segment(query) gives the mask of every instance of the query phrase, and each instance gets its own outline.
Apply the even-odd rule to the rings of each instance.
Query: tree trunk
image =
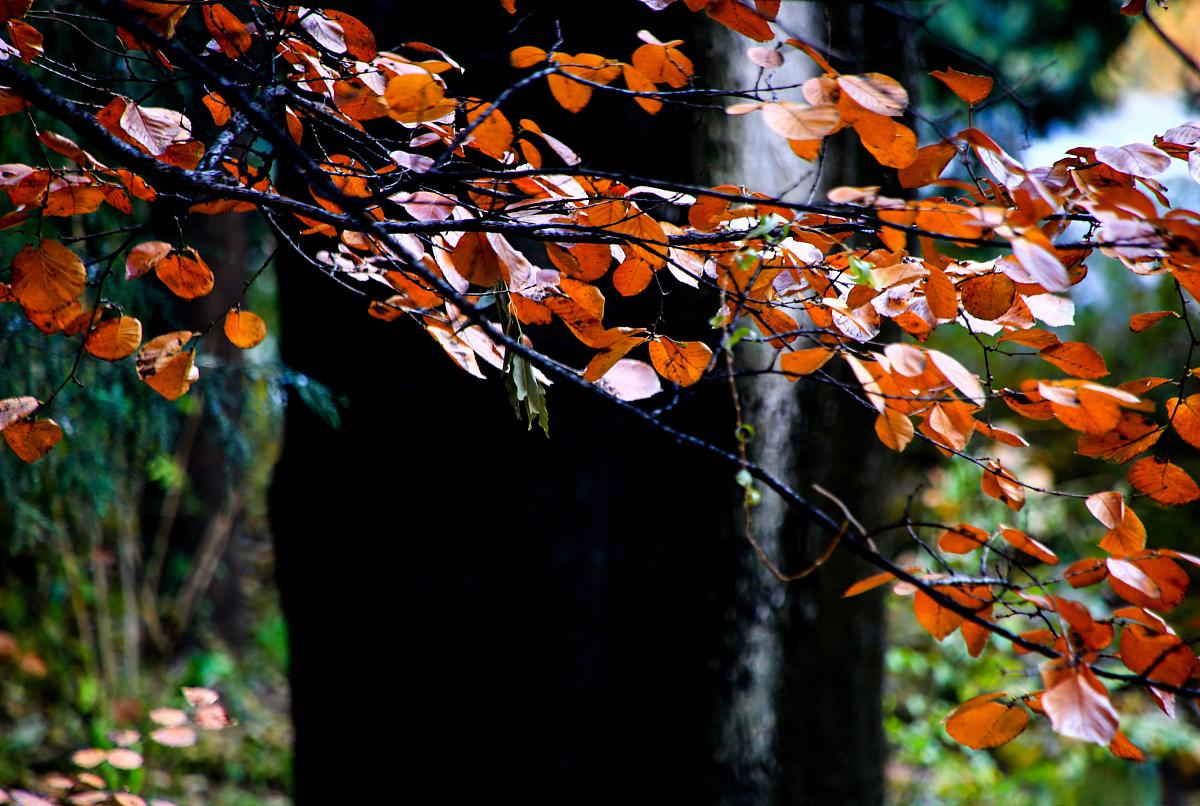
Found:
[[[723,798],[729,804],[883,803],[885,746],[882,730],[882,660],[884,629],[882,605],[877,596],[843,600],[840,593],[870,569],[843,549],[807,578],[789,583],[780,582],[752,551],[743,553],[737,613],[726,638],[735,660],[723,702],[717,760],[739,784]],[[749,447],[751,458],[812,498],[821,499],[809,486],[817,482],[843,498],[868,523],[887,492],[878,447],[863,447],[863,433],[870,433],[870,416],[848,398],[825,386],[767,374],[740,383],[745,418],[758,432]],[[823,161],[806,168],[781,139],[752,117],[731,117],[711,148],[714,182],[742,182],[750,189],[800,202],[822,198],[829,186],[858,184],[873,169],[866,152],[845,137],[828,140]],[[764,489],[762,503],[752,509],[750,521],[735,519],[733,528],[744,537],[748,528],[755,542],[786,573],[808,568],[827,546],[831,535],[800,513],[788,509],[778,495]],[[791,2],[783,4],[779,22],[811,43],[827,43],[850,57],[866,57],[865,41],[884,41],[866,36],[866,26],[881,26],[880,14],[863,6]],[[753,86],[762,71],[745,57],[745,39],[724,31],[715,36],[715,59],[725,66],[728,86]],[[774,86],[792,86],[816,74],[816,67],[798,51],[788,49],[786,65],[770,77]],[[776,352],[768,345],[747,345],[740,350],[739,365],[747,369],[767,367]],[[904,60],[895,52],[872,55],[868,69],[900,73]]]

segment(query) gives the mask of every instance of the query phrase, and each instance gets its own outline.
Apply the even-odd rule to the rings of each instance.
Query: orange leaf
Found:
[[[1122,759],[1140,762],[1144,761],[1145,757],[1142,751],[1135,745],[1118,729],[1114,738],[1109,745],[1110,752],[1115,756]]]
[[[194,299],[208,294],[213,288],[215,279],[211,270],[196,251],[188,246],[181,250],[173,250],[154,263],[154,269],[157,276],[175,295],[187,300]]]
[[[656,84],[664,83],[674,88],[685,87],[694,71],[694,65],[690,60],[674,47],[663,44],[646,43],[635,50],[631,58],[632,64],[647,80]]]
[[[1000,272],[992,272],[967,279],[958,286],[963,306],[972,316],[985,321],[993,321],[1003,316],[1012,306],[1016,297],[1016,285],[1008,276]]]
[[[899,171],[899,180],[902,187],[911,189],[922,187],[936,181],[957,153],[956,146],[943,142],[923,147],[918,150],[914,161]]]
[[[467,123],[475,126],[470,141],[473,146],[494,159],[502,160],[511,148],[514,136],[513,127],[504,114],[498,108],[477,100],[469,100],[467,106]]]
[[[1146,531],[1140,519],[1131,508],[1126,506],[1122,511],[1121,519],[1117,526],[1110,529],[1098,545],[1115,556],[1126,556],[1140,551],[1146,547]]]
[[[1173,311],[1158,311],[1136,314],[1131,316],[1129,320],[1129,326],[1130,330],[1136,333],[1141,333],[1151,328],[1163,319],[1170,317],[1179,318],[1179,314]]]
[[[1129,481],[1134,488],[1148,495],[1157,502],[1168,505],[1187,504],[1200,498],[1200,488],[1187,472],[1180,467],[1166,460],[1155,457],[1146,457],[1131,465],[1128,474]]]
[[[71,250],[54,240],[43,240],[39,246],[26,246],[12,261],[12,292],[25,308],[39,312],[50,312],[78,299],[85,289],[87,277],[83,263]]]
[[[965,73],[952,69],[944,71],[932,71],[930,75],[945,84],[963,101],[973,106],[985,99],[991,93],[993,86],[993,78]]]
[[[1057,564],[1060,560],[1053,551],[1036,540],[1019,530],[1001,525],[1001,536],[1015,548],[1048,564]]]
[[[1029,720],[1028,711],[1018,705],[1008,706],[995,701],[983,702],[968,701],[953,712],[946,721],[945,727],[948,734],[959,743],[974,749],[987,749],[1002,745],[1012,740],[1024,730]]]
[[[891,408],[887,408],[877,416],[875,423],[875,432],[882,443],[894,451],[902,452],[911,441],[915,433],[914,427],[909,417]]]
[[[191,385],[199,376],[195,367],[193,351],[184,349],[187,344],[196,334],[189,331],[175,331],[155,338],[145,343],[137,353],[136,366],[138,377],[167,400],[175,400],[187,392]]]
[[[957,613],[942,606],[922,591],[918,590],[915,594],[913,602],[914,612],[919,622],[936,640],[941,641],[954,632],[963,623],[963,617]]]
[[[642,93],[654,93],[658,88],[644,74],[631,65],[622,65],[623,75],[627,88],[632,91]],[[635,102],[649,114],[655,114],[660,111],[663,105],[662,101],[651,97],[636,97]]]
[[[1108,575],[1107,565],[1102,561],[1095,558],[1086,558],[1073,563],[1064,573],[1064,577],[1073,588],[1087,587],[1103,581]]]
[[[40,420],[14,422],[2,431],[8,445],[21,460],[27,463],[33,463],[44,457],[62,438],[62,431],[56,422],[50,419],[38,419]]]
[[[927,263],[929,273],[925,288],[926,298],[932,312],[938,319],[955,319],[958,315],[958,297],[954,284],[943,270]]]
[[[966,554],[986,544],[989,538],[988,532],[978,527],[960,522],[954,529],[944,531],[939,538],[938,545],[945,552],[956,554]]]
[[[1183,398],[1172,398],[1166,402],[1166,413],[1172,426],[1179,436],[1194,447],[1200,448],[1200,393]]]
[[[863,145],[881,165],[901,169],[905,168],[913,164],[917,157],[916,136],[911,129],[883,115],[868,113],[863,113],[854,122],[853,127],[858,134]]]
[[[201,7],[206,26],[223,53],[230,59],[235,59],[247,52],[252,45],[252,37],[245,24],[221,4],[205,4]]]
[[[547,56],[547,52],[540,48],[532,46],[522,46],[513,50],[510,55],[510,61],[513,67],[518,68],[526,68],[531,67],[544,61]]]
[[[266,323],[254,312],[239,310],[231,310],[225,317],[223,329],[225,334],[232,344],[242,349],[250,349],[261,343],[267,335]]]
[[[792,380],[796,380],[802,376],[810,374],[820,369],[835,355],[834,351],[824,348],[814,348],[784,352],[780,358],[780,368]]]
[[[390,117],[403,123],[416,123],[440,119],[454,110],[456,103],[453,99],[446,98],[442,87],[431,74],[422,72],[402,74],[389,79],[384,97]]]
[[[650,343],[649,349],[652,365],[661,376],[682,386],[691,385],[700,379],[708,365],[712,355],[710,348],[702,342],[678,342],[666,337],[659,337]]]
[[[1060,344],[1044,348],[1039,353],[1042,358],[1058,367],[1072,376],[1089,379],[1104,377],[1109,373],[1103,358],[1093,347],[1082,342],[1064,342]]]
[[[858,581],[845,590],[842,595],[842,598],[850,598],[880,587],[895,579],[895,574],[891,572],[883,572]]]
[[[114,361],[123,359],[133,354],[141,343],[142,335],[142,324],[138,319],[128,316],[118,316],[101,322],[85,337],[84,346],[88,353],[101,360]]]
[[[1182,686],[1191,676],[1196,663],[1196,656],[1178,636],[1153,632],[1139,624],[1129,624],[1121,631],[1120,656],[1123,663],[1135,674],[1145,674],[1148,679],[1176,686]]]
[[[713,0],[705,9],[708,16],[735,31],[757,41],[768,41],[774,38],[774,34],[768,22],[756,11],[744,5],[738,0]]]
[[[1159,596],[1150,596],[1143,591],[1111,575],[1108,577],[1109,585],[1117,595],[1131,603],[1151,610],[1168,611],[1173,609],[1181,603],[1186,593],[1189,583],[1188,574],[1173,560],[1167,556],[1149,557],[1144,556],[1135,558],[1126,558],[1158,587]]]

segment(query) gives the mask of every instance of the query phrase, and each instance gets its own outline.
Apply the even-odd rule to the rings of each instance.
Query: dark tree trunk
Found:
[[[297,803],[306,806],[370,791],[402,793],[404,801],[474,802],[514,793],[532,802],[721,802],[744,788],[739,767],[727,763],[724,700],[745,670],[727,642],[730,620],[747,605],[747,547],[729,523],[734,515],[731,468],[714,464],[570,388],[550,389],[551,439],[529,432],[515,420],[500,382],[480,382],[460,372],[416,326],[370,320],[365,304],[291,255],[279,261],[283,361],[349,398],[341,427],[333,430],[293,395],[288,400],[285,443],[271,495],[279,581],[291,637]],[[818,802],[822,793],[871,793],[861,803],[880,799],[878,606],[867,603],[846,617],[836,596],[849,572],[839,560],[830,574],[786,592],[788,630],[780,692],[768,709],[785,715],[774,740],[789,763],[770,772],[764,802]],[[362,2],[348,8],[378,31],[381,46],[417,39],[446,48],[469,68],[462,81],[476,97],[492,98],[509,75],[506,56],[514,45],[552,43],[548,20],[561,20],[568,50],[627,57],[641,27],[669,39],[686,14],[653,15],[632,1],[613,14],[588,4],[542,3],[554,13],[532,15],[512,38],[504,32],[516,21],[485,1],[449,24],[446,8],[422,3],[394,21],[390,4]],[[676,111],[649,118],[628,101],[600,97],[578,117],[554,110],[542,85],[517,96],[508,118],[532,117],[600,167],[684,180],[698,175],[695,121]],[[680,413],[679,425],[718,442],[731,442],[729,402],[718,396]],[[676,293],[667,299],[669,320],[685,302]],[[831,452],[811,455],[815,463],[835,463]],[[612,292],[610,319],[623,310]],[[838,623],[814,620],[812,607]]]

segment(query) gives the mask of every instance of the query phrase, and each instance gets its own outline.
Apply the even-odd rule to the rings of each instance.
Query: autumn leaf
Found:
[[[892,450],[902,452],[910,443],[915,434],[914,427],[909,417],[889,407],[877,416],[875,424],[875,432],[882,443]]]
[[[1115,738],[1119,719],[1104,687],[1087,668],[1081,666],[1064,677],[1042,695],[1041,704],[1050,718],[1055,731],[1063,735],[1106,746]]]
[[[36,420],[22,420],[9,424],[3,431],[3,436],[10,449],[24,462],[33,463],[44,457],[62,438],[62,430],[53,419],[38,419]]]
[[[993,78],[965,73],[952,69],[948,69],[944,71],[936,70],[929,74],[950,88],[961,100],[972,106],[976,105],[988,97],[993,89]]]
[[[847,95],[864,108],[879,115],[894,117],[901,115],[908,106],[909,99],[907,91],[894,79],[881,73],[868,73],[860,75],[841,75],[836,78],[837,84]]]
[[[266,325],[262,318],[253,312],[237,309],[229,311],[225,318],[223,328],[226,337],[236,346],[242,349],[250,349],[261,343],[267,335]]]
[[[914,160],[899,171],[899,180],[902,187],[912,189],[926,186],[938,180],[942,173],[958,152],[953,144],[943,142],[923,147],[917,150]],[[943,315],[941,318],[950,318]]]
[[[1000,692],[975,698],[963,704],[948,717],[945,726],[947,733],[959,743],[974,749],[988,749],[1005,744],[1023,732],[1029,721],[1028,712],[1020,705],[1006,705],[993,700],[1006,695]]]
[[[777,134],[790,140],[812,140],[822,138],[835,130],[839,122],[839,117],[836,107],[829,105],[813,106],[792,102],[765,103],[761,108],[763,118],[768,127]]]
[[[1194,447],[1200,448],[1200,393],[1183,398],[1173,398],[1166,403],[1166,414],[1171,425],[1179,436]]]
[[[1063,343],[1042,349],[1039,354],[1045,360],[1053,364],[1072,376],[1090,379],[1105,377],[1109,372],[1102,356],[1090,345],[1080,342],[1063,342]]]
[[[780,369],[791,380],[796,380],[800,377],[813,373],[822,368],[837,352],[826,348],[812,348],[783,352],[780,357]]]
[[[1115,526],[1110,527],[1104,538],[1100,542],[1099,547],[1116,556],[1125,556],[1136,553],[1145,548],[1146,542],[1146,531],[1140,519],[1130,507],[1122,505],[1120,512],[1120,519]],[[1103,518],[1097,517],[1107,524],[1111,519],[1111,509],[1106,505]],[[1098,514],[1094,508],[1092,514]]]
[[[444,117],[455,109],[456,101],[446,98],[443,88],[433,76],[426,72],[405,74],[392,77],[388,82],[384,98],[390,117],[402,123],[417,123],[436,120]]]
[[[215,279],[211,270],[196,251],[188,246],[181,250],[172,250],[155,262],[153,267],[158,278],[177,296],[186,300],[193,299],[207,295],[214,287]]]
[[[100,322],[87,335],[84,346],[88,353],[97,358],[108,361],[117,361],[132,355],[141,343],[142,335],[142,323],[134,317],[120,315]]]
[[[34,413],[39,405],[37,399],[30,396],[0,399],[0,432],[14,423]]]
[[[975,550],[988,543],[989,536],[988,532],[978,527],[960,522],[955,528],[944,531],[939,538],[938,545],[945,552],[955,554],[964,554]]]
[[[1043,562],[1050,564],[1057,564],[1060,560],[1055,553],[1043,544],[1017,529],[1001,525],[1000,532],[1002,538],[1015,548]]]
[[[167,400],[175,400],[187,392],[193,382],[198,379],[198,371],[195,367],[193,350],[184,349],[196,334],[189,331],[176,331],[159,336],[145,343],[137,353],[136,366],[138,377]]]
[[[1166,460],[1155,457],[1146,457],[1131,465],[1128,472],[1129,481],[1134,488],[1146,494],[1159,503],[1169,505],[1178,505],[1190,503],[1200,498],[1200,488],[1187,472],[1180,467]]]
[[[678,342],[666,337],[659,337],[652,341],[649,346],[651,361],[656,371],[664,378],[683,386],[688,386],[699,380],[711,360],[712,352],[703,342]]]
[[[25,308],[40,312],[53,311],[75,300],[83,293],[87,279],[86,271],[82,262],[71,250],[54,240],[44,240],[37,246],[26,246],[12,261],[12,292]]]
[[[1163,319],[1170,317],[1179,318],[1179,314],[1173,311],[1159,311],[1131,315],[1129,322],[1129,326],[1130,330],[1136,333],[1142,333],[1151,328]]]

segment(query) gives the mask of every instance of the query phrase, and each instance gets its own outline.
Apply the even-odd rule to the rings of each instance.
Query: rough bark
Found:
[[[884,798],[883,769],[886,751],[882,730],[882,692],[883,610],[876,596],[844,601],[839,593],[865,572],[862,564],[843,551],[806,579],[784,584],[752,552],[742,556],[741,599],[727,639],[735,660],[723,701],[717,756],[738,785],[725,794],[726,803],[826,804],[831,803],[880,804]],[[881,494],[878,448],[862,447],[862,434],[870,432],[869,418],[852,402],[816,385],[790,382],[779,376],[762,376],[740,384],[746,419],[759,434],[749,447],[752,458],[800,490],[816,482],[844,497],[867,521]],[[870,168],[857,145],[830,144],[822,162],[806,170],[783,141],[751,118],[731,118],[719,136],[710,165],[715,181],[743,183],[751,189],[803,202],[838,184],[856,185]],[[786,574],[807,567],[824,551],[829,535],[766,490],[762,503],[752,510],[750,523],[737,519],[733,526],[743,536],[748,528],[756,542]],[[779,21],[810,42],[825,42],[833,30],[839,52],[864,55],[864,25],[879,25],[878,12],[830,4],[785,2]],[[745,42],[729,33],[715,38],[715,59],[726,67],[728,85],[752,86],[761,72],[744,56]],[[774,86],[789,86],[815,74],[809,61],[793,50],[785,67],[772,76]],[[760,368],[770,362],[775,350],[764,345],[748,345],[738,357],[743,367]],[[901,60],[887,53],[890,63],[871,62],[871,70],[899,70]]]

